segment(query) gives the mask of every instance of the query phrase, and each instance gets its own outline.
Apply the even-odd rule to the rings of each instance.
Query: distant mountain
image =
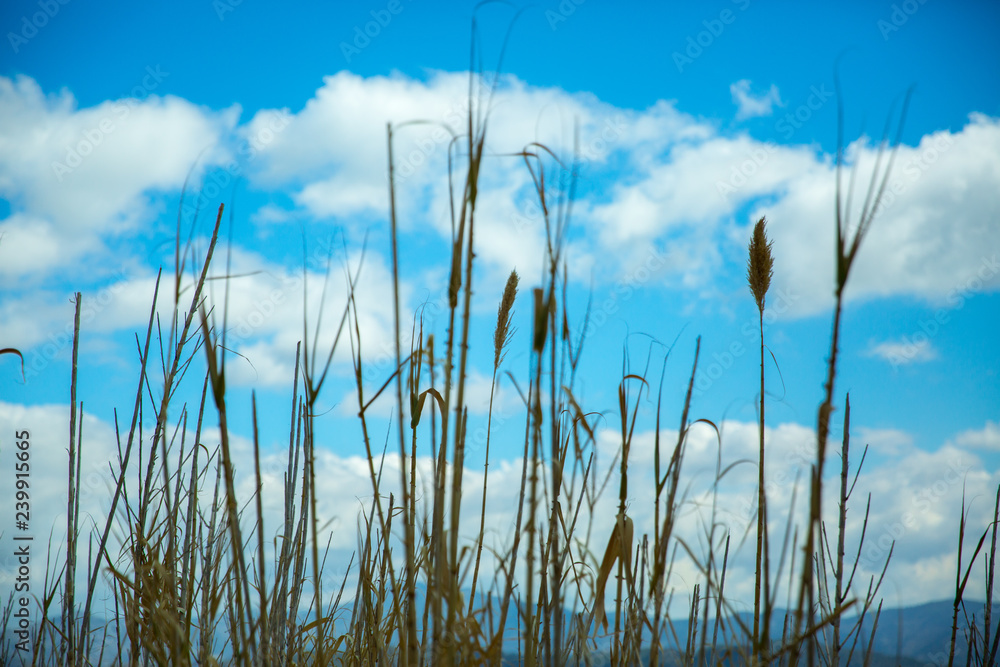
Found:
[[[872,667],[918,667],[947,664],[951,633],[953,607],[951,601],[945,600],[908,607],[882,609],[872,648]],[[966,665],[968,625],[974,620],[978,632],[982,634],[985,602],[968,602],[959,610],[955,664]],[[580,663],[600,667],[610,664],[609,649],[611,637],[600,636],[584,661],[583,656],[574,656]],[[866,615],[850,666],[862,666],[865,650],[873,628],[874,614]],[[663,638],[664,653],[660,664],[670,667],[684,663],[671,636]],[[992,613],[990,637],[994,637],[1000,629],[1000,603],[995,603]],[[509,648],[504,654],[503,665],[517,665],[516,644],[508,639]],[[674,631],[682,643],[686,639],[689,627],[686,620],[674,623]],[[784,610],[774,610],[774,639],[780,638]],[[844,638],[856,624],[858,616],[844,618],[842,625]],[[512,634],[517,626],[517,610],[512,606],[508,618],[508,629]],[[422,610],[426,592],[418,586],[417,597],[418,608]],[[494,623],[499,617],[498,604],[494,598],[491,602]],[[642,653],[644,664],[648,664],[648,632]],[[349,619],[350,605],[340,607],[344,621]],[[102,628],[106,622],[96,616],[91,628]],[[734,660],[722,659],[712,664],[735,665],[741,664]],[[752,614],[740,614],[745,625],[752,625]],[[486,600],[477,596],[477,608],[486,607]],[[310,614],[302,613],[299,622],[308,622]],[[710,642],[714,621],[710,618],[708,634]],[[727,636],[731,642],[734,633],[730,631]],[[614,620],[612,615],[608,620],[613,628]],[[0,654],[0,666],[6,661]],[[720,646],[718,650],[724,653],[726,647]],[[736,626],[731,618],[727,624]],[[338,629],[344,629],[338,622]],[[981,662],[973,659],[974,664]]]
[[[874,642],[874,650],[885,655],[901,655],[916,658],[923,664],[947,664],[951,637],[953,601],[945,600],[910,607],[882,609]],[[957,623],[955,664],[966,664],[968,628],[973,618],[980,634],[983,630],[985,601],[968,601],[960,608]],[[994,602],[991,621],[991,639],[1000,629],[1000,602]],[[873,619],[870,615],[864,622],[864,637],[870,637]],[[846,620],[852,625],[856,618]]]
[[[952,601],[944,600],[908,607],[882,609],[872,647],[871,667],[922,667],[926,665],[947,665],[950,646],[953,609]],[[955,665],[966,664],[968,645],[969,626],[974,622],[978,633],[983,633],[985,601],[968,601],[960,608],[957,621]],[[844,617],[842,624],[842,640],[846,643],[842,659],[847,660],[847,653],[853,644],[854,651],[849,664],[859,666],[863,664],[868,644],[871,639],[874,616],[874,609],[865,616],[860,635],[847,635],[858,623],[859,616]],[[610,664],[608,653],[610,638],[602,637],[597,639],[597,650],[590,654],[591,664],[596,667]],[[661,664],[669,667],[683,664],[672,637],[663,637],[662,644],[668,648]],[[992,640],[1000,630],[1000,602],[993,604],[990,636]],[[772,637],[776,640],[780,639],[785,610],[774,611]],[[683,642],[688,633],[689,623],[685,620],[673,623],[675,635]],[[747,613],[739,615],[745,625],[752,626],[752,614]],[[708,627],[709,641],[712,634],[714,619],[710,619]],[[734,628],[737,624],[731,618],[727,624]],[[648,658],[648,649],[643,649],[643,656]],[[731,641],[734,634],[731,630],[727,637]],[[722,660],[723,665],[738,663]],[[614,624],[614,617],[609,615],[609,623]],[[973,657],[973,664],[981,663]],[[508,664],[517,664],[515,658]]]
[[[950,599],[908,607],[890,608],[883,607],[879,616],[878,625],[872,644],[872,665],[899,665],[903,666],[947,665],[951,640],[953,603]],[[959,609],[956,637],[955,664],[966,664],[968,645],[969,626],[974,623],[979,634],[983,633],[985,605],[984,601],[968,601]],[[874,609],[865,616],[850,665],[862,664],[865,649],[871,640],[874,621]],[[992,640],[1000,630],[1000,602],[993,604],[990,636]],[[858,622],[858,615],[843,618],[842,627],[842,642],[847,638],[847,634]],[[782,620],[785,610],[775,610],[773,638],[780,639]],[[677,635],[683,637],[687,635],[688,625],[685,621],[675,624]],[[752,624],[752,614],[741,614],[741,618],[747,626]],[[854,644],[853,634],[848,640]],[[980,662],[973,657],[973,664]]]
[[[950,599],[910,607],[894,608],[882,607],[872,649],[871,667],[922,667],[927,664],[947,665],[950,643],[953,607]],[[959,612],[955,664],[966,664],[968,626],[974,616],[978,631],[982,633],[985,602],[970,601]],[[874,621],[874,609],[866,615],[850,661],[851,666],[862,666]],[[602,632],[596,639],[594,649],[588,653],[589,664],[598,667],[610,664],[609,653],[611,638]],[[683,664],[672,634],[661,639],[665,654],[661,663],[667,667]],[[846,662],[848,652],[855,637],[847,634],[857,624],[858,615],[844,617],[842,624],[842,641],[849,641],[842,656]],[[772,638],[780,640],[785,610],[777,608],[774,612]],[[683,645],[689,629],[687,620],[673,622],[674,633]],[[517,610],[513,600],[507,621],[508,637],[517,631]],[[991,638],[1000,630],[1000,601],[993,606]],[[426,593],[422,586],[417,586],[417,607],[422,610]],[[517,656],[506,649],[503,664],[518,665]],[[494,623],[499,619],[499,603],[494,597],[490,605]],[[486,599],[477,595],[475,608],[481,610],[487,607]],[[644,643],[644,664],[648,664],[648,643],[650,636],[647,631]],[[752,613],[739,615],[745,626],[752,626]],[[710,642],[715,619],[709,619],[708,636]],[[731,629],[726,636],[731,643],[738,630]],[[614,628],[614,614],[609,612],[608,623]],[[726,623],[733,629],[738,625],[730,618]],[[569,612],[565,616],[568,631]],[[504,645],[515,645],[509,639]],[[738,664],[723,660],[722,664]]]

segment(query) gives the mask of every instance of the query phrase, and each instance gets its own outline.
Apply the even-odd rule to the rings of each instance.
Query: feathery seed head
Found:
[[[762,216],[755,225],[748,251],[747,277],[750,289],[754,296],[759,310],[762,312],[764,308],[765,296],[769,288],[773,272],[772,242],[767,239],[766,230],[766,218]]]
[[[545,346],[549,314],[549,305],[551,301],[551,297],[546,300],[543,288],[533,288],[534,306],[533,343],[532,348],[534,352],[541,353]]]
[[[494,338],[495,358],[493,363],[496,370],[502,362],[505,353],[504,349],[508,344],[513,333],[511,325],[512,309],[516,296],[519,278],[516,270],[512,270],[507,280],[500,304],[498,308],[498,315]]]

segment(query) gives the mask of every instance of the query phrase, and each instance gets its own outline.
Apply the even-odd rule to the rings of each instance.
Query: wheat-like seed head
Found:
[[[500,304],[498,308],[498,315],[494,338],[495,357],[494,362],[495,371],[502,362],[505,353],[505,349],[513,333],[511,326],[512,309],[515,301],[519,278],[516,270],[512,270],[507,280]]]
[[[767,240],[766,229],[766,218],[762,216],[755,225],[748,251],[747,277],[750,289],[754,296],[759,310],[762,312],[764,308],[765,296],[769,288],[773,272],[772,242]]]

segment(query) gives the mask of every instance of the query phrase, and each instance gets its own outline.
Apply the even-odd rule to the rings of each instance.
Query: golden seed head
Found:
[[[495,370],[502,362],[505,348],[509,342],[513,332],[511,325],[512,310],[516,296],[519,278],[516,270],[512,270],[507,280],[498,310],[497,323],[494,336],[495,358],[494,364]]]
[[[543,288],[533,288],[534,306],[533,341],[532,348],[534,352],[541,353],[545,346],[549,314],[549,308],[551,297],[546,300]]]
[[[767,239],[766,230],[766,218],[762,217],[756,222],[748,250],[747,279],[751,290],[757,303],[758,309],[762,312],[764,308],[765,296],[769,288],[773,272],[772,242]]]

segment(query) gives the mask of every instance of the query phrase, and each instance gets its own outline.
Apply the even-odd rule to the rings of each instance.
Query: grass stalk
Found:
[[[888,118],[876,158],[870,182],[853,236],[849,235],[849,222],[852,187],[848,189],[846,205],[841,195],[844,145],[843,132],[843,105],[838,76],[835,80],[838,102],[838,146],[836,164],[836,200],[835,205],[836,239],[835,255],[836,265],[835,296],[833,322],[824,388],[824,398],[818,409],[816,433],[816,461],[811,471],[810,483],[809,525],[805,538],[799,591],[795,612],[795,637],[802,637],[803,628],[814,627],[815,561],[822,517],[822,488],[830,419],[833,411],[834,383],[836,377],[845,289],[857,252],[873,221],[884,193],[897,151],[910,97],[908,92],[904,100],[895,138],[891,143],[888,138],[892,117]],[[811,641],[807,645],[809,665],[815,663],[815,645]],[[798,659],[800,644],[797,643],[791,657],[793,665]],[[883,170],[880,164],[889,145],[887,164]],[[856,164],[852,172],[851,185],[857,168]]]
[[[756,665],[767,664],[768,660],[770,602],[767,597],[770,590],[769,544],[767,534],[767,510],[765,480],[765,371],[763,315],[768,291],[773,273],[772,243],[768,239],[766,233],[766,217],[761,217],[755,225],[748,251],[747,278],[759,312],[760,356],[760,379],[758,424],[759,433],[757,531],[753,640],[754,661]],[[761,615],[764,608],[763,628],[761,626]],[[764,581],[762,590],[762,573]]]
[[[63,647],[66,651],[62,659],[75,665],[81,661],[83,652],[77,643],[85,637],[78,634],[75,599],[77,562],[77,550],[79,515],[80,468],[83,410],[81,401],[79,408],[79,428],[77,422],[77,389],[80,325],[80,316],[82,301],[82,294],[77,292],[75,296],[70,392],[70,417],[68,450],[69,454],[67,493],[68,498],[67,513],[66,580],[62,616],[62,630],[66,639]]]
[[[406,478],[406,446],[402,424],[398,429],[399,441],[402,499],[404,514],[409,518],[405,523],[405,628],[400,637],[402,665],[406,666],[419,664],[420,656],[417,642],[415,578],[416,574],[415,535],[415,527],[409,517],[415,516],[409,508],[412,502],[410,486]],[[391,123],[387,128],[389,155],[389,186],[391,256],[393,279],[394,338],[397,369],[402,366],[400,334],[399,260],[397,220],[394,178],[393,139]],[[400,420],[403,414],[402,381],[397,378],[396,387],[397,408]]]
[[[493,407],[496,385],[497,373],[502,363],[514,332],[511,323],[519,278],[516,270],[512,270],[505,285],[498,310],[497,322],[494,333],[494,354],[493,371],[487,417],[483,487],[479,531],[476,541],[476,555],[467,614],[471,615],[473,611],[484,539],[489,462]]]

